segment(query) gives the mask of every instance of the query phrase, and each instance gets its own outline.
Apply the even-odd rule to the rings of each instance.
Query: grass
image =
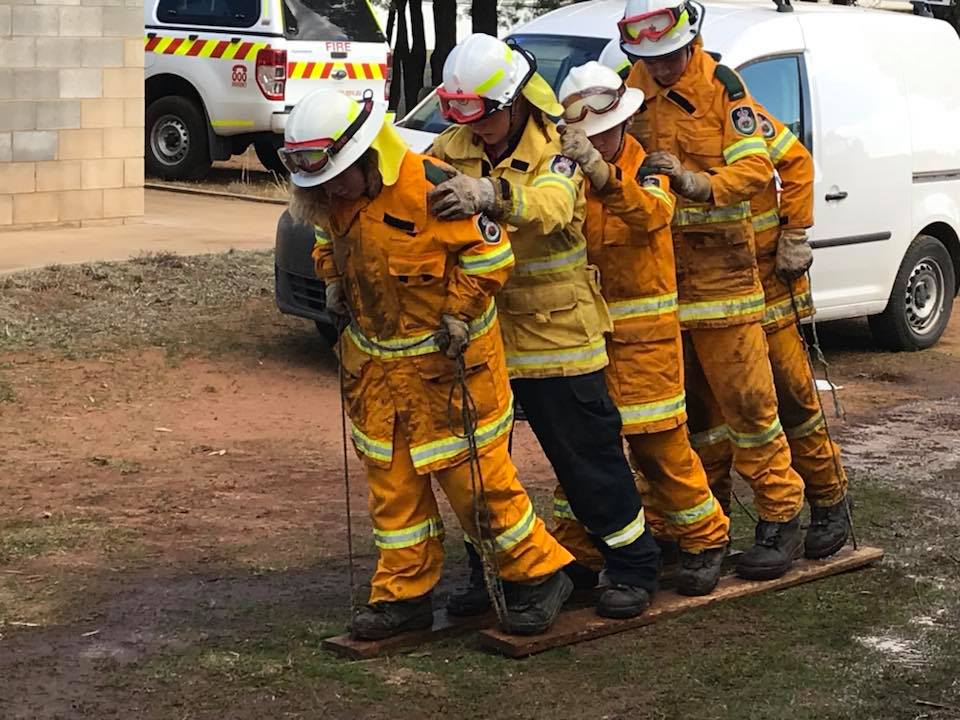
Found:
[[[53,514],[43,517],[0,521],[0,565],[10,564],[14,561],[86,549],[97,549],[108,553],[117,551],[128,545],[136,537],[132,530],[113,527],[100,518],[88,516],[74,516],[63,514]]]
[[[16,401],[17,397],[13,387],[8,381],[1,377],[0,378],[0,403],[12,403]]]

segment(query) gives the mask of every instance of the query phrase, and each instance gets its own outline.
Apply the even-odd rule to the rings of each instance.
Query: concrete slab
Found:
[[[146,190],[146,215],[142,224],[71,229],[32,230],[0,232],[0,274],[22,271],[52,264],[72,264],[88,262],[125,260],[140,253],[166,251],[185,255],[221,252],[232,249],[243,250],[273,248],[277,221],[284,206],[189,195],[153,190]]]

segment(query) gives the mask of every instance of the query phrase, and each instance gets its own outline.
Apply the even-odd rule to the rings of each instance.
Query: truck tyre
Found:
[[[282,178],[287,176],[287,171],[280,160],[277,151],[279,146],[268,141],[258,141],[254,143],[254,148],[258,159],[265,169],[276,174]]]
[[[195,180],[204,178],[212,164],[207,133],[207,123],[203,111],[193,99],[180,96],[165,96],[155,101],[146,109],[145,122],[146,127],[145,166],[148,174],[171,180]]]
[[[910,245],[900,266],[887,307],[883,313],[869,317],[869,325],[874,338],[883,348],[894,351],[914,351],[928,348],[937,343],[948,324],[956,292],[956,278],[952,259],[946,248],[936,237],[919,234]]]

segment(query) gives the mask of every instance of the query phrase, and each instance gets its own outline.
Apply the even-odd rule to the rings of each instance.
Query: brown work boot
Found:
[[[822,559],[834,554],[843,548],[850,534],[850,526],[847,510],[847,503],[853,504],[846,495],[839,503],[827,507],[811,506],[811,522],[806,534],[804,545],[804,556],[810,559]]]
[[[796,558],[800,556],[803,543],[801,536],[799,515],[788,522],[776,522],[760,520],[755,529],[755,544],[741,555],[736,570],[737,574],[748,580],[770,580],[778,578],[786,573]]]
[[[727,553],[727,545],[722,547],[706,549],[696,553],[680,550],[680,568],[676,576],[677,580],[677,593],[688,596],[700,596],[709,594],[715,589],[720,579],[723,563]]]
[[[428,594],[417,598],[397,601],[372,603],[360,607],[355,610],[351,626],[351,637],[360,640],[381,640],[408,631],[429,629],[433,623],[432,597]]]

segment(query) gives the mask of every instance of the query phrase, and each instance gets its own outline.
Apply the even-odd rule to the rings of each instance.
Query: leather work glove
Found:
[[[708,202],[712,195],[712,190],[709,180],[705,175],[685,169],[679,159],[672,154],[664,151],[657,151],[648,155],[643,162],[643,167],[647,167],[670,178],[672,191],[683,197],[696,202]]]
[[[786,282],[790,282],[802,276],[811,267],[813,260],[813,253],[808,241],[806,230],[799,228],[788,228],[782,230],[778,239],[775,264],[776,274]]]
[[[440,323],[440,327],[435,336],[438,347],[448,358],[455,359],[465,351],[469,342],[469,331],[467,323],[449,314],[442,314]]]
[[[609,179],[609,166],[600,153],[593,145],[582,130],[562,125],[559,129],[561,136],[562,154],[575,161],[590,181],[593,189],[600,190],[604,187]]]
[[[480,213],[492,213],[495,208],[495,188],[492,180],[488,178],[474,178],[464,174],[459,174],[441,183],[427,194],[431,212],[441,220],[451,220],[467,218]]]
[[[338,323],[343,320],[349,318],[349,309],[346,302],[342,279],[336,279],[327,282],[325,285],[325,305],[327,312],[331,314]]]

